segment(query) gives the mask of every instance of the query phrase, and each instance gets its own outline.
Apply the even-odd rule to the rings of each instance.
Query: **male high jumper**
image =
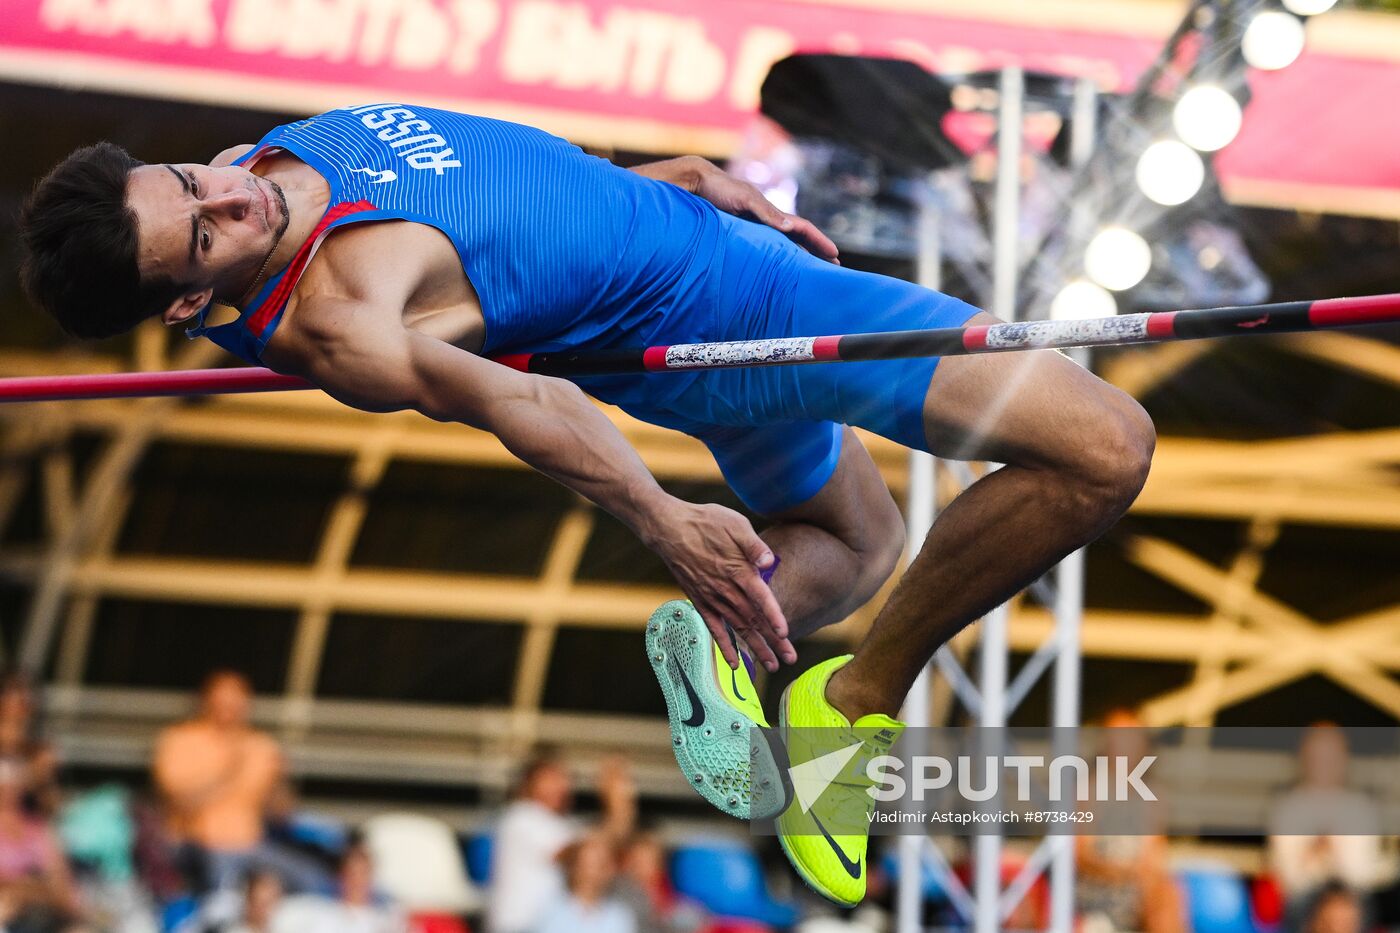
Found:
[[[343,403],[375,413],[407,409],[492,432],[517,457],[613,513],[665,562],[691,604],[669,603],[650,622],[647,648],[665,693],[677,756],[694,786],[728,814],[762,816],[750,795],[749,726],[765,720],[738,651],[740,642],[769,670],[798,659],[791,641],[845,617],[876,594],[904,549],[901,515],[851,425],[942,457],[1003,462],[945,509],[854,655],[828,659],[800,675],[778,705],[782,727],[855,738],[881,753],[903,728],[894,718],[921,668],[952,635],[1114,524],[1142,488],[1155,441],[1151,421],[1133,400],[1055,352],[559,379],[524,374],[492,361],[492,355],[943,327],[994,320],[963,302],[907,283],[838,266],[835,246],[809,223],[775,209],[756,190],[692,156],[624,170],[537,129],[424,107],[384,103],[337,110],[273,129],[256,146],[235,146],[207,164],[142,164],[111,143],[78,149],[39,183],[21,218],[26,291],[74,336],[108,337],[151,317],[208,337],[247,361],[306,378]],[[779,804],[783,848],[806,883],[838,904],[855,904],[865,895],[865,831],[827,832],[838,810],[870,813],[869,778],[848,769],[810,810]],[[686,432],[704,442],[741,501],[773,523],[760,537],[742,515],[714,504],[693,504],[666,494],[587,393],[645,421]],[[214,326],[204,319],[212,302],[237,308],[239,319]]]

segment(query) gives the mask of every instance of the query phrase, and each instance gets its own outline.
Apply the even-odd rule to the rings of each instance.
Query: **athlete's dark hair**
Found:
[[[117,145],[105,142],[75,150],[38,183],[20,214],[21,282],[31,301],[50,313],[67,332],[81,338],[100,338],[122,333],[166,307],[183,289],[168,278],[142,280],[137,263],[137,220],[125,201],[128,173],[143,164]]]

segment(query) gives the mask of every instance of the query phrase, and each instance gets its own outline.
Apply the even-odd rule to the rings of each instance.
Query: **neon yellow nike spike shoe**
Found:
[[[866,792],[875,782],[865,775],[870,759],[887,754],[904,729],[904,724],[883,714],[865,715],[852,724],[826,700],[825,689],[831,675],[853,657],[849,655],[822,662],[798,677],[783,694],[779,712],[779,731],[787,750],[793,800],[777,820],[780,845],[797,873],[812,890],[839,906],[853,907],[865,897],[867,879],[866,860],[869,829],[876,799]]]
[[[743,820],[774,818],[787,804],[781,772],[756,727],[768,727],[746,657],[738,669],[731,669],[699,613],[688,601],[667,601],[651,615],[646,631],[646,646],[649,660],[665,698],[675,760],[693,788],[720,811]],[[739,648],[731,632],[731,642]]]

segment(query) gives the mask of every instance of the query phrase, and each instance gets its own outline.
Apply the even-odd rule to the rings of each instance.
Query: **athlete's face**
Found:
[[[213,298],[235,303],[250,286],[286,230],[289,220],[286,202],[281,187],[238,166],[213,168],[199,164],[159,164],[142,166],[131,171],[127,187],[127,203],[136,215],[138,227],[138,264],[142,277],[163,276],[186,285],[182,293],[161,315],[168,325],[188,320]]]

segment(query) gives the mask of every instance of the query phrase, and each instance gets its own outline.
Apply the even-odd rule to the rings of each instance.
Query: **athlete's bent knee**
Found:
[[[1077,467],[1081,484],[1082,505],[1102,516],[1115,518],[1127,510],[1142,489],[1148,476],[1155,447],[1155,429],[1145,410],[1133,398],[1115,390],[1099,409],[1091,444],[1079,452]]]
[[[877,546],[866,555],[864,576],[872,595],[886,582],[896,568],[905,548],[905,529],[903,517],[897,508],[892,508],[882,522]]]
[[[891,497],[880,503],[871,503],[864,518],[862,540],[854,549],[859,562],[855,587],[860,605],[870,600],[896,569],[905,547],[905,528],[903,516]]]

